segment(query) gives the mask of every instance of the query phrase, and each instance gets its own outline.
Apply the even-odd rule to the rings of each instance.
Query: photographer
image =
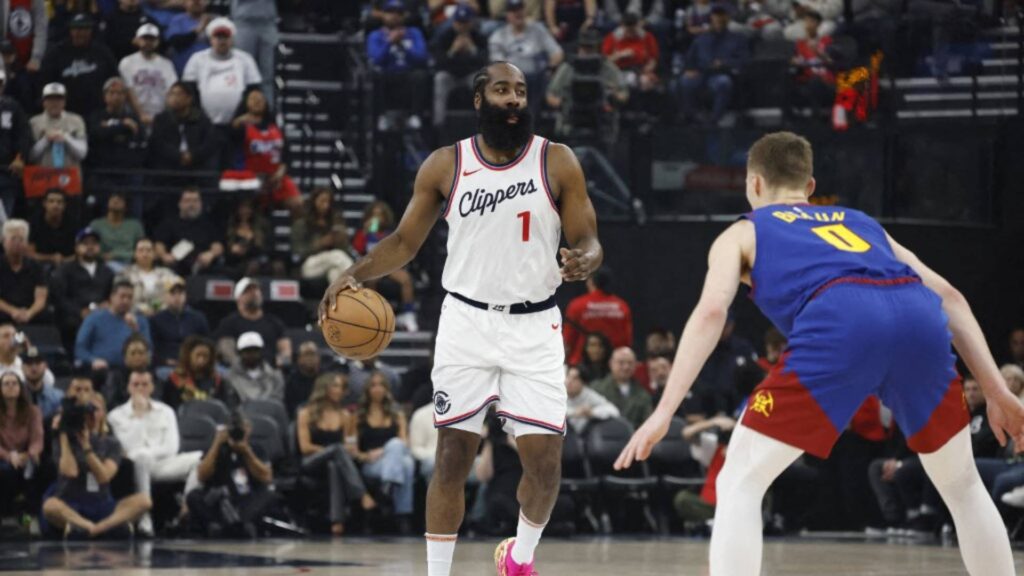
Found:
[[[616,108],[625,104],[630,96],[622,73],[612,62],[600,54],[601,36],[596,30],[588,30],[580,35],[577,57],[559,67],[552,78],[545,97],[548,105],[560,111],[556,127],[558,134],[564,137],[571,137],[580,129],[586,128],[600,134],[603,128],[610,125],[611,130],[603,131],[609,139],[614,139],[618,124]]]
[[[110,483],[117,473],[122,456],[121,446],[116,439],[108,435],[105,423],[105,407],[102,396],[94,392],[82,392],[66,397],[58,424],[58,441],[54,453],[59,475],[57,483],[48,490],[42,506],[43,518],[41,524],[45,534],[51,527],[67,536],[78,535],[94,538],[137,519],[150,510],[152,501],[144,494],[134,494],[117,502],[111,494]]]
[[[188,493],[186,500],[191,516],[193,530],[214,537],[233,534],[256,537],[255,522],[274,501],[275,497],[270,488],[273,477],[272,470],[265,454],[260,447],[250,445],[251,423],[239,412],[234,412],[228,426],[219,428],[212,445],[204,456],[197,469],[198,479],[202,486]]]

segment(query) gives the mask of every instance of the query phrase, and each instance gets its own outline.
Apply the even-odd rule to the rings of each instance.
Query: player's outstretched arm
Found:
[[[744,255],[752,252],[747,248],[753,246],[754,229],[751,221],[743,220],[734,224],[717,238],[709,251],[709,267],[700,299],[685,326],[663,396],[651,417],[638,429],[615,463],[616,470],[629,467],[634,460],[646,460],[653,446],[667,434],[672,418],[710,355],[719,341],[726,322],[729,308],[736,294],[747,259]]]
[[[1014,438],[1018,451],[1024,450],[1024,407],[1018,399],[1010,393],[986,342],[983,332],[964,296],[944,278],[926,265],[912,252],[886,235],[897,259],[910,267],[921,277],[924,284],[942,298],[943,309],[949,320],[949,328],[953,336],[953,344],[970,371],[981,386],[987,401],[991,426],[1001,445],[1006,445],[1006,433]]]
[[[586,181],[581,167],[575,155],[570,148],[562,144],[551,143],[548,148],[547,164],[550,183],[558,194],[563,230],[570,249],[562,248],[560,252],[562,262],[561,273],[564,281],[578,281],[587,279],[603,262],[603,250],[598,239],[596,214],[586,189]]]
[[[396,230],[378,243],[366,256],[362,257],[328,287],[321,303],[319,317],[323,317],[327,307],[335,308],[337,294],[346,289],[358,289],[361,282],[385,276],[403,267],[410,262],[419,250],[437,219],[444,199],[442,189],[451,183],[455,163],[453,147],[445,147],[437,150],[428,157],[419,170],[415,181],[413,195]]]

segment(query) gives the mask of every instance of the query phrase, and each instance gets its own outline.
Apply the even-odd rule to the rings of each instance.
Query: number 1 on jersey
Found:
[[[522,242],[528,242],[530,237],[530,220],[531,214],[528,210],[517,214],[518,218],[522,219]]]

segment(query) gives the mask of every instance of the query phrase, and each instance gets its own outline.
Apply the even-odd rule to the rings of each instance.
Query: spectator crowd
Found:
[[[365,35],[366,58],[374,71],[379,130],[419,130],[428,111],[435,126],[443,126],[450,110],[470,108],[472,73],[487,62],[508,61],[520,68],[526,77],[530,107],[536,118],[547,109],[556,117],[555,131],[561,138],[584,137],[583,128],[616,128],[622,113],[638,124],[674,119],[687,123],[719,125],[735,120],[734,111],[758,101],[756,94],[738,98],[741,89],[764,91],[764,82],[786,86],[780,104],[791,119],[827,117],[836,101],[836,74],[867,63],[871,54],[881,49],[892,72],[912,72],[934,51],[933,75],[943,79],[949,75],[949,37],[992,14],[966,7],[958,9],[932,2],[842,2],[838,0],[765,1],[725,0],[377,0],[362,3],[361,33]],[[919,21],[932,42],[926,49],[897,43],[897,31],[915,27]]]
[[[394,230],[397,219],[387,203],[370,203],[352,234],[331,189],[301,191],[289,174],[283,127],[274,108],[278,8],[273,0],[236,0],[214,14],[205,0],[96,2],[21,0],[0,44],[0,224],[0,493],[0,516],[35,533],[78,538],[181,533],[254,536],[270,529],[262,519],[267,515],[341,536],[352,524],[410,534],[436,447],[428,361],[402,372],[379,358],[343,364],[291,330],[295,321],[268,306],[274,280],[296,279],[320,289]],[[564,136],[584,127],[594,110],[614,120],[621,113],[677,108],[685,119],[718,123],[727,115],[736,82],[755,42],[793,41],[794,87],[805,102],[826,102],[834,82],[832,37],[849,24],[833,0],[725,4],[699,0],[384,0],[363,6],[366,57],[375,70],[380,98],[379,131],[421,128],[426,112],[441,127],[451,109],[469,103],[473,73],[489,61],[508,60],[523,69],[535,110],[556,109]],[[882,404],[869,399],[844,435],[831,462],[803,459],[783,478],[772,506],[772,528],[787,531],[841,520],[845,527],[931,530],[945,522],[941,505]],[[604,421],[639,426],[661,398],[676,351],[675,334],[663,328],[644,334],[642,354],[634,351],[633,315],[603,270],[566,312],[568,425],[580,438]],[[733,318],[682,409],[680,437],[692,445],[689,471],[706,478],[703,492],[672,495],[680,521],[702,521],[714,507],[713,485],[725,444],[754,384],[777,363],[785,344],[777,333],[767,335],[763,354],[737,334]],[[516,447],[492,418],[474,471],[471,525],[485,531],[515,520]],[[1009,520],[1024,507],[1024,465],[992,443],[981,396],[968,378],[965,386],[979,470]],[[414,275],[403,269],[389,276],[400,329],[418,331]],[[228,278],[231,309],[217,315],[189,303],[204,276]],[[195,182],[224,171],[259,183],[255,193],[213,199]],[[1004,377],[1018,395],[1024,387],[1024,329],[1013,331]],[[275,207],[290,212],[291,251],[285,258],[274,250],[268,213]],[[139,166],[150,168],[177,189],[174,197],[137,194]],[[572,519],[574,505],[560,500],[555,517]]]

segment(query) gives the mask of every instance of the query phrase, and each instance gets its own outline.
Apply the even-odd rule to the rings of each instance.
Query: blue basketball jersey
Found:
[[[788,337],[796,317],[816,292],[830,282],[842,279],[872,284],[918,277],[912,269],[896,259],[882,227],[874,220],[860,211],[838,206],[791,205],[780,204],[760,208],[745,216],[755,224],[756,236],[755,264],[751,272],[752,286],[751,296],[755,303],[780,331]]]

